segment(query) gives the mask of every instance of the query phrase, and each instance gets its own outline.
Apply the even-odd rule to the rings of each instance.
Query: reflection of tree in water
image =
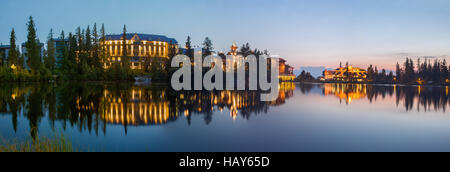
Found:
[[[416,107],[417,111],[432,111],[430,110],[446,112],[446,110],[450,104],[448,92],[448,87],[440,87],[408,86],[382,86],[358,84],[325,84],[321,85],[318,85],[322,90],[323,95],[328,96],[330,95],[338,98],[342,101],[344,100],[348,105],[353,101],[367,98],[371,102],[381,101],[388,97],[395,97],[397,106],[403,105],[406,111],[411,111]],[[309,85],[306,90],[311,90]],[[299,86],[303,88],[303,85]]]
[[[0,114],[12,115],[12,121],[15,132],[17,128],[17,119],[21,115],[27,118],[29,122],[31,136],[36,137],[38,133],[38,128],[42,119],[47,116],[53,131],[56,123],[62,125],[64,130],[69,126],[77,129],[81,132],[94,132],[97,136],[101,130],[105,135],[107,125],[123,125],[126,133],[129,126],[160,125],[176,120],[181,116],[185,116],[190,124],[191,116],[202,115],[207,125],[212,121],[214,112],[219,111],[230,110],[230,115],[234,120],[239,115],[245,119],[249,119],[253,115],[257,115],[261,113],[266,113],[269,107],[284,104],[286,99],[293,96],[294,84],[281,84],[280,96],[275,102],[260,102],[260,92],[252,91],[195,91],[177,92],[170,90],[167,85],[163,87],[143,86],[135,86],[131,84],[66,83],[58,86],[50,84],[36,85],[5,85],[0,88]]]

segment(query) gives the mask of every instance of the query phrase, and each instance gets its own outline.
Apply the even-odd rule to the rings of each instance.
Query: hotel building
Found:
[[[295,81],[293,80],[297,77],[292,73],[294,72],[294,68],[287,64],[286,63],[287,61],[285,59],[281,58],[279,58],[279,77],[280,81]]]
[[[0,45],[0,64],[4,64],[7,60],[10,49],[10,45]]]
[[[294,80],[296,77],[293,72],[294,72],[294,68],[286,63],[287,61],[279,56],[277,55],[271,55],[270,58],[280,59],[279,60],[279,77],[280,81],[284,82],[285,81],[294,81]],[[237,43],[233,43],[231,47],[231,49],[227,54],[227,55],[231,55],[232,57],[231,61],[235,62],[235,68],[237,68],[242,65],[238,59],[241,54],[238,52],[238,48],[240,48],[235,44]],[[224,61],[224,69],[225,71],[229,71],[232,69],[231,66],[226,66],[227,63],[230,63],[229,59],[223,59]]]
[[[24,56],[24,62],[25,60],[24,67],[25,69],[29,69],[28,62],[27,64],[28,60],[28,52],[26,47],[26,43],[22,43],[22,48],[21,46],[22,52],[22,53]],[[39,49],[39,53],[41,60],[41,62],[43,62],[44,52],[44,45],[45,47],[44,43],[42,43],[38,42]]]
[[[338,68],[335,70],[326,70],[324,71],[324,75],[322,79],[322,81],[333,81],[352,82],[363,82],[367,77],[367,71],[363,69],[351,66],[347,66],[349,67],[342,67]]]
[[[57,66],[60,66],[64,57],[64,48],[66,47],[68,50],[69,46],[69,40],[67,39],[54,39],[53,42],[54,40],[55,56]]]
[[[135,33],[131,34],[126,34],[127,55],[130,59],[130,64],[132,69],[143,69],[143,64],[145,59],[153,57],[168,58],[169,54],[169,49],[172,45],[178,50],[178,44],[177,40],[165,36],[149,34],[140,34]],[[113,63],[121,61],[123,56],[123,34],[118,34],[116,35],[107,35],[105,38],[105,42],[100,43],[103,45],[107,53],[109,60],[105,62],[104,67],[106,68],[110,67]]]

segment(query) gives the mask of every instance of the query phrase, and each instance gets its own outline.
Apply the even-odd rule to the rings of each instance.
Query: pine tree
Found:
[[[399,63],[397,61],[396,68],[396,74],[397,82],[402,82],[402,70]]]
[[[19,57],[18,62],[18,66],[23,69],[25,64],[25,59],[24,54],[21,54]]]
[[[442,77],[441,75],[442,81],[442,83],[445,83],[448,78],[449,80],[449,68],[448,68],[446,59],[444,59],[441,66],[442,70],[441,68]]]
[[[41,66],[42,62],[41,63],[40,50],[40,45],[39,45],[36,33],[35,24],[31,15],[29,18],[29,21],[27,25],[28,27],[28,32],[27,41],[25,44],[27,50],[26,55],[28,58],[28,65],[33,73],[37,73],[37,72]]]
[[[90,29],[90,26],[88,25],[85,32],[85,38],[84,36],[85,40],[84,42],[85,44],[85,50],[87,53],[90,52],[90,51],[92,47],[92,41]]]
[[[46,57],[44,59],[44,63],[46,68],[52,71],[55,69],[55,60],[56,62],[55,55],[55,44],[53,36],[53,30],[51,29],[48,37],[47,46],[47,50]]]
[[[106,46],[102,45],[100,49],[100,59],[99,59],[101,64],[103,65],[107,61],[108,57],[109,54],[107,53]],[[100,41],[103,45],[106,41],[106,34],[104,24],[102,24],[101,31],[100,30],[101,34],[101,38]]]
[[[17,50],[16,42],[16,38],[14,29],[12,29],[10,37],[10,50],[8,54],[8,60],[7,58],[8,64],[7,62],[8,66],[12,66],[13,65],[18,66],[18,62],[19,54]]]
[[[251,48],[249,43],[247,43],[243,45],[240,49],[240,53],[245,57],[246,57],[251,54]]]
[[[212,54],[213,47],[211,46],[213,46],[212,41],[208,38],[210,37],[206,37],[203,43],[203,57],[205,57]]]
[[[77,37],[73,35],[71,34],[73,33],[69,33],[68,40],[69,38],[69,45],[67,53],[67,58],[65,58],[65,61],[63,66],[65,70],[67,76],[72,77],[71,75],[74,75],[77,68],[77,66],[76,53],[79,48],[77,42]]]
[[[100,60],[100,52],[99,37],[97,29],[97,27],[96,23],[94,23],[93,30],[92,39],[93,37],[93,43],[92,60],[93,64],[92,64],[95,69],[100,70],[102,67]]]
[[[77,51],[81,52],[82,51],[83,43],[83,37],[81,32],[81,28],[79,26],[76,30],[77,47]]]
[[[2,51],[0,51],[0,66],[1,68],[4,64],[4,63],[6,56],[4,52]]]
[[[171,66],[171,62],[173,59],[177,54],[178,53],[176,47],[171,40],[169,44],[168,55],[168,60],[165,61],[165,67],[164,67],[167,71]]]
[[[185,55],[191,58],[193,58],[194,53],[193,52],[191,44],[191,38],[192,37],[188,36],[185,44],[186,53]]]
[[[122,39],[122,67],[125,69],[129,69],[130,67],[128,54],[127,39],[127,34],[126,25],[124,25]]]

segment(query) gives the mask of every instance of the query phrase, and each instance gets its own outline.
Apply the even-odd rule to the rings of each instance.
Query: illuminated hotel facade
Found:
[[[272,55],[269,57],[274,58],[279,60],[279,77],[280,81],[293,81],[296,77],[294,73],[294,67],[288,65],[286,60],[277,55]],[[231,64],[233,61],[235,65],[234,68],[237,68],[241,66],[242,65],[240,60],[237,59],[241,57],[240,55],[242,55],[238,52],[238,48],[240,48],[235,44],[237,43],[233,43],[230,50],[227,54],[227,55],[231,55],[233,57],[230,59],[225,59],[225,56],[222,56],[223,60],[223,69],[226,71],[230,71],[232,68],[233,70],[232,66],[228,66],[225,64]]]
[[[160,35],[130,33],[126,35],[127,56],[130,60],[131,69],[143,69],[144,62],[146,58],[169,58],[169,48],[173,47],[178,50],[178,43],[176,39]],[[117,62],[121,62],[123,55],[123,34],[118,34],[116,35],[108,35],[105,37],[105,41],[101,43],[105,50],[109,59],[105,62],[104,67],[109,68],[112,64]]]
[[[367,78],[367,71],[363,69],[351,66],[347,66],[349,67],[342,67],[338,68],[335,70],[325,70],[323,73],[324,76],[320,79],[323,81],[333,81],[352,82],[364,82]]]

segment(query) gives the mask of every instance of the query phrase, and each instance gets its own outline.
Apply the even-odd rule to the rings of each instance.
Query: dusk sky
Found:
[[[195,45],[200,45],[206,36],[212,39],[216,51],[228,51],[231,44],[235,42],[239,45],[249,42],[253,48],[265,49],[286,59],[297,68],[301,66],[316,66],[337,67],[340,61],[348,61],[354,65],[365,67],[370,63],[392,70],[397,61],[403,62],[404,58],[429,56],[450,59],[450,0],[286,0],[165,0],[46,0],[2,0],[0,7],[0,43],[8,45],[11,28],[15,27],[19,43],[26,40],[26,23],[30,15],[34,16],[41,41],[45,40],[51,27],[58,35],[63,29],[66,33],[74,31],[76,27],[104,23],[108,33],[120,33],[125,23],[129,32],[159,34],[175,38],[184,46],[186,38],[190,34]]]

